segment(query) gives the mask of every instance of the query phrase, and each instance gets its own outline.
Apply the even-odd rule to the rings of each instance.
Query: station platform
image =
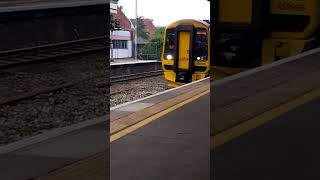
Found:
[[[88,121],[65,128],[55,129],[44,133],[0,148],[0,172],[1,180],[23,180],[27,179],[44,180],[104,180],[109,178],[116,180],[173,179],[209,179],[209,155],[210,141],[209,136],[210,119],[209,108],[210,104],[209,91],[210,84],[208,78],[203,80],[159,93],[139,100],[113,107],[110,112],[110,145],[108,141],[108,117],[103,117]]]
[[[209,180],[209,169],[209,155],[209,136],[210,117],[209,78],[203,80],[173,89],[133,102],[115,107],[111,109],[111,135],[110,162],[111,180],[145,180],[182,179],[189,180],[200,179]]]
[[[320,146],[316,139],[320,135],[319,130],[320,102],[320,49],[315,49],[308,52],[295,56],[287,58],[277,62],[218,80],[211,83],[212,92],[211,97],[211,170],[211,177],[216,180],[233,179],[233,180],[242,179],[318,179],[320,176],[318,169],[319,151]]]
[[[114,66],[126,64],[132,64],[147,63],[152,63],[157,62],[161,63],[160,61],[154,60],[144,60],[128,59],[116,59],[110,62],[111,67],[112,66]]]
[[[100,179],[104,179],[110,174],[106,171],[107,167],[107,154],[105,153],[108,149],[108,133],[107,129],[109,116],[105,116],[89,120],[67,127],[54,129],[46,131],[41,134],[6,145],[0,147],[0,180],[25,180],[41,178],[49,173],[68,166],[72,166],[80,164],[87,159],[94,159],[94,160],[86,164],[85,168],[95,167],[96,166],[100,168],[100,174],[95,174],[96,177],[100,175]],[[81,174],[82,177],[77,179],[91,179],[89,172],[82,169]],[[94,158],[100,154],[104,155],[97,160]],[[67,179],[72,180],[72,178]]]
[[[129,76],[151,72],[162,72],[161,61],[151,60],[144,60],[126,59],[122,59],[120,60],[115,60],[112,62],[110,62],[110,74],[111,80],[112,82],[112,78],[122,77],[127,76]]]
[[[110,149],[96,155],[60,169],[45,176],[38,178],[40,180],[50,180],[59,179],[64,180],[75,179],[79,180],[92,179],[107,179],[100,175],[108,171],[107,164],[110,159],[110,180],[140,180],[185,179],[190,180],[199,179],[209,179],[210,170],[209,165],[209,149],[210,145],[209,140],[209,79],[204,80],[174,89],[169,90],[149,97],[117,106],[112,108],[110,113]]]

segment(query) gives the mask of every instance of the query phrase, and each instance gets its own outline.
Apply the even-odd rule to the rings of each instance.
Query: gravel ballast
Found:
[[[163,75],[158,76],[150,77],[147,78],[129,81],[127,82],[119,83],[112,85],[111,86],[110,106],[112,107],[128,102],[143,98],[163,91],[167,89],[168,89],[166,82]]]
[[[93,54],[80,57],[71,61],[67,60],[51,63],[44,63],[33,65],[29,65],[0,71],[0,102],[3,102],[9,98],[13,98],[18,97],[24,94],[61,85],[67,83],[78,82],[71,86],[46,93],[42,93],[32,97],[7,104],[0,104],[0,145],[11,143],[25,138],[39,134],[50,129],[67,126],[84,121],[107,115],[109,111],[109,99],[107,95],[110,87],[107,75],[107,63],[104,52],[99,54]]]

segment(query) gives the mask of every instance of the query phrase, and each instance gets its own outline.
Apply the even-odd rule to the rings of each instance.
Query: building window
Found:
[[[127,42],[129,41],[125,40],[113,40],[113,48],[116,49],[128,49],[127,45],[128,43]]]

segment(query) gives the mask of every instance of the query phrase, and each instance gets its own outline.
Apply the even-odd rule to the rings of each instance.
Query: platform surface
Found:
[[[90,158],[96,154],[106,151],[108,147],[107,130],[107,117],[106,117],[94,125],[84,126],[78,129],[72,129],[66,126],[67,132],[63,133],[64,130],[58,129],[50,131],[55,135],[50,138],[44,139],[50,134],[45,134],[41,135],[37,138],[33,138],[27,139],[8,145],[8,147],[0,147],[0,174],[1,180],[25,180],[45,176],[49,173],[55,170],[60,169],[87,158]],[[104,177],[108,176],[107,171],[103,171]]]
[[[53,137],[46,139],[37,138],[1,149],[0,162],[2,170],[0,174],[2,180],[21,180],[33,178],[37,180],[70,180],[74,179],[81,180],[106,180],[111,174],[111,179],[121,180],[132,179],[142,180],[149,179],[209,179],[209,170],[210,144],[209,133],[210,129],[209,104],[209,78],[204,80],[181,87],[156,94],[148,97],[111,108],[110,125],[110,147],[107,140],[108,119],[104,117],[76,128],[51,133]]]
[[[259,127],[240,137],[226,144],[215,149],[212,153],[214,156],[212,164],[213,179],[218,180],[223,180],[227,179],[240,180],[272,179],[276,180],[285,179],[297,180],[306,179],[320,179],[319,167],[320,157],[320,144],[318,140],[320,133],[319,129],[320,125],[320,113],[319,109],[320,105],[320,99],[317,99],[280,116],[263,126]]]
[[[318,161],[320,158],[319,152],[320,144],[316,142],[320,134],[319,128],[320,106],[320,49],[316,49],[294,57],[287,58],[282,61],[225,78],[212,83],[211,105],[211,177],[216,180],[232,179],[236,180],[245,179],[319,179],[320,175]]]
[[[161,63],[160,61],[152,60],[143,60],[127,59],[122,59],[120,60],[115,60],[111,62],[110,63],[111,66],[118,65],[134,64],[152,63]]]
[[[134,132],[127,135],[111,144],[110,162],[111,172],[111,180],[164,180],[173,180],[177,179],[192,180],[196,179],[209,180],[209,146],[209,126],[210,114],[209,110],[210,100],[209,94],[208,94],[158,119],[149,125],[147,125]]]
[[[124,180],[165,179],[171,180],[178,179],[209,179],[209,153],[210,113],[209,78],[177,88],[172,89],[144,99],[115,107],[111,109],[111,138],[110,161],[111,179],[114,180],[120,179]]]

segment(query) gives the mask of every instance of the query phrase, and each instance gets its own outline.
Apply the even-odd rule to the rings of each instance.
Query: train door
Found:
[[[186,83],[191,82],[192,78],[193,68],[193,42],[194,26],[185,25],[181,25],[176,27],[176,43],[175,43],[177,46],[175,56],[176,54],[175,61],[176,82]]]
[[[179,49],[179,53],[178,68],[182,70],[189,70],[189,64],[190,58],[189,60],[190,52],[190,32],[186,31],[181,31],[178,36],[179,38],[179,42],[178,40],[179,46],[178,44]]]

